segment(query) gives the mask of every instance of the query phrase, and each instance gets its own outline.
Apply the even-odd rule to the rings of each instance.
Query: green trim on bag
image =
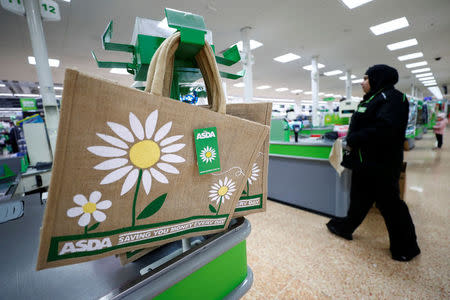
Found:
[[[61,236],[51,238],[50,245],[48,253],[47,262],[55,261],[59,260],[89,256],[105,253],[117,249],[149,243],[150,238],[130,243],[126,243],[109,247],[103,249],[81,252],[59,255],[58,252],[58,245],[60,242],[67,241],[106,237],[125,232],[135,230],[146,229],[150,229],[161,226],[174,224],[189,221],[195,219],[217,219],[226,218],[224,224],[226,224],[230,214],[223,214],[225,215],[211,216],[195,216],[183,219],[175,220],[167,222],[123,228],[115,230],[103,232],[73,235]],[[222,224],[217,226],[206,226],[194,228],[163,236],[152,238],[151,242],[168,239],[189,233],[210,230],[221,229],[225,227]]]
[[[263,207],[263,194],[257,194],[259,195],[247,196],[241,196],[239,200],[243,200],[259,198],[261,204],[252,206],[237,208],[235,210],[235,212],[237,212],[249,210],[259,209]]]

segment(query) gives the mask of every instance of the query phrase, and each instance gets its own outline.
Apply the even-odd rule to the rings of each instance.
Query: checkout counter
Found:
[[[345,217],[349,206],[350,198],[351,170],[345,169],[340,176],[329,162],[329,157],[334,141],[320,138],[308,137],[310,138],[300,138],[297,143],[293,141],[270,141],[269,156],[268,183],[268,197],[271,199],[322,214],[330,216]]]

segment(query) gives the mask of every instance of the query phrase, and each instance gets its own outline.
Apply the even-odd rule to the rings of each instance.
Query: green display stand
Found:
[[[0,180],[15,176],[17,175],[10,169],[8,165],[4,164],[0,166]]]
[[[272,119],[271,121],[270,136],[270,141],[278,141],[289,142],[290,138],[290,131],[286,129],[288,128],[288,124],[285,119]]]

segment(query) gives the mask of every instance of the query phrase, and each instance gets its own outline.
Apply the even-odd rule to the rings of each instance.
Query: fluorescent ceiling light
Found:
[[[431,76],[427,77],[419,78],[419,82],[420,81],[424,82],[423,81],[435,80],[434,76]]]
[[[357,80],[352,80],[353,85],[354,84],[361,83],[365,80],[363,79],[355,79]]]
[[[437,88],[437,83],[431,83],[427,84],[425,84],[423,85],[427,87],[432,86],[436,86]]]
[[[335,94],[334,97],[341,98],[342,96],[343,95],[337,94]]]
[[[290,53],[274,58],[274,60],[279,62],[284,63],[296,60],[301,58],[301,56],[296,55],[292,53]]]
[[[56,86],[55,88],[54,86],[54,90],[63,90],[63,87]]]
[[[340,70],[332,70],[334,71],[324,72],[325,77],[326,76],[332,76],[336,75],[341,74],[344,72]]]
[[[38,94],[14,94],[14,96],[19,97],[39,97],[42,95]]]
[[[333,97],[335,95],[333,94],[325,94],[326,97]]]
[[[401,18],[395,19],[384,23],[378,24],[380,25],[371,26],[370,29],[375,35],[379,35],[397,30],[410,26],[405,16]]]
[[[5,87],[7,85],[3,84],[0,84],[0,87]]]
[[[424,81],[421,83],[425,85],[428,84],[437,84],[436,80],[430,80],[428,81]]]
[[[261,89],[259,90],[268,89],[272,87],[268,85],[267,85],[264,85],[256,87],[256,89]]]
[[[234,84],[233,85],[233,86],[238,87],[243,87],[246,85],[242,82]]]
[[[290,89],[286,88],[278,88],[276,89],[274,90],[278,92],[288,91]]]
[[[310,71],[312,71],[312,65],[306,65],[308,66],[303,66],[303,69]],[[325,66],[325,65],[318,63],[318,69],[324,68]]]
[[[325,95],[325,93],[321,92],[319,92],[318,95],[321,96]]]
[[[70,0],[64,0],[62,1],[70,3],[72,1]]]
[[[367,3],[372,1],[374,0],[340,0],[350,9],[352,9]]]
[[[312,91],[307,91],[303,93],[306,95],[312,95]]]
[[[263,46],[263,44],[259,42],[254,40],[250,40],[250,49],[253,50],[258,48],[262,46]],[[239,42],[230,46],[230,48],[235,45],[237,45],[239,51],[242,52],[243,50],[243,43],[244,42],[240,41]]]
[[[291,93],[295,94],[300,93],[304,90],[300,89],[294,89],[296,90],[291,90]]]
[[[438,99],[442,99],[443,97],[443,96],[439,88],[439,87],[435,86],[437,87],[429,87],[428,90]]]
[[[419,62],[409,64],[406,64],[406,68],[412,68],[428,65],[427,61],[423,61]]]
[[[7,97],[11,96],[12,98],[13,94],[11,93],[0,93],[0,96],[7,96]]]
[[[341,80],[346,80],[347,77],[346,76],[342,76],[338,78]],[[357,77],[355,75],[351,75],[351,79],[353,79]]]
[[[397,50],[409,47],[414,46],[418,44],[418,41],[414,38],[412,39],[406,40],[404,41],[391,44],[387,45],[387,48],[391,51]]]
[[[430,72],[427,73],[424,73],[416,75],[417,78],[426,77],[431,76],[434,74]]]
[[[418,52],[410,54],[406,55],[400,56],[398,58],[399,61],[403,61],[417,58],[422,57],[423,57],[423,53],[421,52]]]
[[[413,70],[411,72],[414,74],[418,73],[427,72],[431,70],[430,68],[423,68],[419,69]]]
[[[59,67],[60,63],[61,62],[57,59],[53,59],[49,58],[48,61],[50,67]],[[35,57],[33,56],[28,56],[28,60],[29,64],[35,65],[36,63]]]
[[[253,100],[261,101],[274,102],[295,102],[295,100],[291,99],[279,99],[265,98],[253,97]]]
[[[110,71],[110,73],[124,75],[130,75],[127,71],[126,69],[122,68],[112,68]]]

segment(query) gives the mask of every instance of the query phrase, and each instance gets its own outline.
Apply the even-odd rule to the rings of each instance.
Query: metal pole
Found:
[[[244,102],[251,102],[253,98],[253,79],[252,72],[253,58],[251,53],[250,44],[249,33],[252,27],[245,27],[241,29],[241,34],[243,45],[243,61],[245,73],[244,76]]]
[[[318,60],[318,56],[314,56],[312,59],[311,83],[312,99],[312,123],[313,127],[318,127],[319,125],[318,107],[319,95],[318,97],[319,89],[319,81]]]
[[[59,115],[54,91],[52,75],[49,67],[47,50],[40,12],[39,0],[24,0],[24,4],[30,35],[33,52],[36,60],[36,68],[38,76],[40,88],[40,92],[42,96],[47,132],[50,141],[50,145],[53,155],[55,150]]]
[[[351,100],[352,98],[352,83],[351,74],[352,76],[351,70],[347,70],[346,73],[346,98],[347,100]]]

